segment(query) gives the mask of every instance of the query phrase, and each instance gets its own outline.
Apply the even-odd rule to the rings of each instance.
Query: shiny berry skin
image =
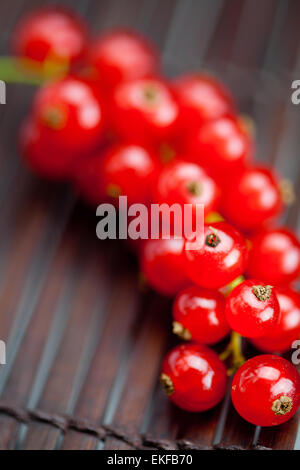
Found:
[[[225,316],[225,297],[216,291],[202,288],[198,286],[193,285],[188,287],[179,293],[176,298],[173,305],[173,332],[185,340],[192,340],[198,343],[207,344],[214,344],[221,340],[229,333],[230,329]]]
[[[125,194],[128,198],[128,205],[136,203],[141,203],[146,204],[150,202],[150,196],[159,168],[156,160],[146,148],[140,146],[128,144],[124,144],[113,147],[103,156],[102,167],[102,178],[104,185],[105,192],[110,196],[114,197]]]
[[[145,204],[150,202],[150,194],[159,170],[159,167],[155,158],[146,148],[140,146],[128,144],[124,144],[111,148],[103,158],[103,178],[107,194],[110,195],[111,190],[120,195],[126,195],[128,198],[128,204],[141,203]]]
[[[230,116],[234,114],[234,106],[233,101],[229,93],[219,81],[212,77],[202,74],[188,74],[177,79],[174,83],[174,89],[181,109],[180,120],[181,127],[189,133],[193,130],[195,130],[208,121],[220,118],[226,116]]]
[[[231,390],[231,395],[234,407],[239,414],[247,421],[258,426],[275,426],[287,421],[296,413],[300,403],[300,377],[295,367],[285,359],[272,355],[262,355],[251,358],[247,361],[239,368],[234,377]]]
[[[128,143],[115,145],[90,157],[83,157],[75,167],[73,179],[77,188],[87,201],[99,203],[103,200],[111,199],[112,203],[120,196],[127,196],[127,202],[128,206],[136,203],[146,204],[150,202],[150,197],[154,183],[160,168],[155,157],[151,153],[148,149],[137,145]]]
[[[113,97],[114,106],[113,119],[115,131],[121,137],[140,143],[153,144],[162,140],[167,140],[173,135],[177,128],[177,123],[179,112],[178,106],[172,93],[168,86],[162,80],[151,78],[150,78],[121,83],[116,89]]]
[[[223,204],[223,210],[225,217],[242,230],[250,231],[259,229],[264,224],[279,215],[282,208],[282,199],[277,178],[270,169],[262,167],[252,167],[247,169],[239,175],[231,180],[227,187],[222,200]]]
[[[150,286],[162,294],[168,296],[174,296],[190,283],[184,271],[184,258],[183,253],[184,243],[184,239],[170,239],[149,239],[144,241],[141,251],[141,270]]]
[[[192,412],[200,412],[208,410],[217,405],[224,397],[226,390],[227,379],[225,366],[214,351],[203,345],[191,343],[177,346],[170,351],[164,359],[162,366],[162,371],[160,379],[164,390],[168,395],[171,401],[184,410]]]
[[[59,7],[48,7],[35,10],[23,18],[17,25],[13,33],[12,46],[14,53],[23,58],[35,61],[34,65],[38,67],[44,66],[46,61],[57,64],[67,66],[73,65],[82,61],[87,51],[87,33],[83,22],[70,11]]]
[[[126,29],[122,29],[104,33],[93,41],[90,54],[90,62],[97,72],[101,81],[108,89],[112,89],[121,82],[138,79],[156,74],[159,62],[157,53],[152,45],[144,38],[137,33]]]
[[[53,142],[40,126],[30,117],[26,119],[21,128],[20,135],[20,150],[26,164],[36,173],[40,176],[50,179],[57,180],[67,179],[71,168],[74,164],[74,155],[69,152],[63,152],[55,146]]]
[[[221,182],[227,182],[228,178],[232,178],[233,175],[238,174],[244,169],[247,161],[249,160],[253,150],[253,144],[250,136],[244,129],[237,119],[224,117],[206,123],[185,139],[184,152],[194,161],[204,168],[211,175]]]
[[[213,179],[209,177],[203,169],[197,164],[177,160],[165,166],[160,174],[155,188],[153,197],[155,202],[159,204],[165,203],[171,206],[173,204],[181,204],[183,213],[185,204],[192,204],[195,212],[195,208],[196,204],[203,204],[205,209],[205,214],[217,209],[219,202],[219,190]]]
[[[256,338],[268,335],[273,332],[279,323],[280,313],[280,307],[276,295],[271,286],[263,284],[259,281],[251,279],[243,282],[233,289],[226,301],[225,314],[230,327],[235,331],[243,336],[250,338]]]
[[[224,286],[228,284],[243,273],[246,267],[248,255],[248,249],[245,241],[241,234],[234,228],[226,222],[217,222],[210,225],[204,225],[204,241],[203,245],[192,249],[188,249],[190,241],[187,241],[185,246],[186,268],[187,274],[194,283],[203,287],[216,289]]]
[[[33,118],[44,131],[52,141],[54,145],[62,150],[78,155],[91,151],[100,144],[104,137],[105,123],[105,114],[103,101],[95,84],[85,80],[71,76],[56,81],[41,88],[36,95],[33,104]]]
[[[300,295],[295,291],[290,288],[284,287],[274,288],[280,307],[280,319],[278,324],[274,330],[269,335],[253,339],[252,342],[256,348],[264,352],[270,353],[275,352],[279,353],[284,352],[290,349],[294,341],[300,338]]]
[[[281,285],[287,285],[299,278],[300,272],[300,245],[299,241],[292,231],[286,228],[264,230],[251,239],[251,248],[249,254],[249,262],[247,272],[252,277],[258,278],[265,282],[276,286]]]

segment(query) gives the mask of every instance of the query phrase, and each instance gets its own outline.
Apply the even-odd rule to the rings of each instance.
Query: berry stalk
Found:
[[[67,67],[48,61],[43,64],[43,68],[37,67],[36,62],[28,59],[20,59],[9,56],[0,56],[0,79],[8,83],[19,83],[39,86],[44,83],[47,79],[55,77],[60,77],[65,75],[67,71]]]
[[[242,352],[242,336],[236,332],[234,330],[231,335],[231,338],[229,343],[225,350],[218,357],[223,361],[224,361],[231,357],[231,367],[227,370],[227,374],[230,375],[234,374],[241,365],[245,363],[245,358]]]

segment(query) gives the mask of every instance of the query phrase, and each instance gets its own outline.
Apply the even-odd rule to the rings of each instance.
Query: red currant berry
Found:
[[[195,344],[188,344],[184,345],[180,345],[171,350],[164,359],[162,366],[162,371],[160,379],[164,390],[169,396],[171,401],[184,410],[194,412],[201,412],[212,408],[218,404],[224,397],[226,390],[227,379],[225,366],[214,351],[203,345]]]
[[[67,66],[80,62],[84,58],[87,48],[87,37],[86,28],[79,18],[69,11],[59,7],[49,7],[38,9],[30,13],[17,24],[13,34],[12,46],[15,53],[23,58],[35,61],[35,66],[44,66],[46,62]]]
[[[198,343],[209,344],[214,344],[221,340],[229,333],[230,329],[225,316],[225,298],[218,292],[192,285],[186,288],[178,294],[173,305],[173,332],[185,340],[192,340]]]
[[[143,147],[129,144],[125,144],[112,147],[103,158],[102,167],[102,178],[106,194],[113,197],[125,194],[128,198],[128,205],[136,203],[141,203],[146,204],[150,202],[150,195],[158,173],[158,164],[149,151]]]
[[[253,144],[249,134],[247,133],[237,119],[229,118],[224,117],[213,121],[208,122],[195,131],[193,135],[188,135],[185,141],[184,148],[185,153],[194,161],[207,170],[209,174],[216,178],[218,181],[225,182],[234,175],[239,173],[244,169],[246,162],[252,154],[252,150]]]
[[[223,203],[223,210],[226,217],[233,223],[241,229],[246,230],[254,230],[261,227],[261,225],[279,215],[282,208],[282,200],[278,182],[276,177],[270,169],[259,167],[253,167],[246,170],[232,180],[224,192]]]
[[[248,249],[245,241],[239,232],[230,225],[225,222],[217,222],[210,225],[205,225],[204,230],[204,245],[190,249],[190,241],[187,241],[185,246],[186,268],[187,275],[197,284],[203,287],[212,288],[219,288],[228,284],[243,273],[246,267],[248,255]]]
[[[279,322],[280,314],[280,307],[276,295],[273,291],[272,286],[264,285],[259,281],[250,279],[243,282],[233,289],[226,301],[226,306],[225,310],[227,321],[232,329],[243,336],[250,338],[265,336],[274,331]]]
[[[273,229],[263,231],[255,236],[251,241],[251,248],[249,254],[248,274],[252,277],[258,278],[265,282],[275,285],[287,285],[296,280],[300,274],[300,245],[299,241],[291,231],[285,228]]]
[[[236,373],[233,380],[231,394],[233,404],[238,413],[246,420],[255,425],[260,426],[271,426],[278,425],[289,420],[297,411],[300,403],[300,377],[295,367],[289,362],[283,358],[272,355],[261,355],[250,359],[241,366]]]
[[[76,77],[69,76],[65,78],[43,87],[38,91],[33,104],[33,116],[38,125],[42,127],[57,148],[60,148],[62,152],[66,151],[78,155],[89,152],[100,143],[103,138],[105,118],[103,110],[103,102],[96,87],[91,83]]]
[[[142,143],[152,144],[162,140],[168,140],[176,130],[179,111],[178,106],[171,91],[165,83],[157,79],[149,78],[122,83],[116,89],[114,95],[114,114],[113,118],[116,132],[123,138]]]
[[[178,160],[164,167],[160,175],[154,193],[154,201],[159,204],[167,203],[170,207],[174,204],[180,204],[182,207],[182,213],[184,213],[184,204],[192,204],[195,214],[195,208],[196,204],[203,204],[207,213],[217,209],[219,201],[219,191],[214,181],[207,175],[203,169],[196,164]]]
[[[200,74],[189,74],[181,77],[175,81],[174,86],[175,91],[181,110],[181,116],[180,123],[183,129],[190,133],[192,129],[196,130],[207,121],[217,119],[226,116],[234,114],[234,108],[233,101],[229,93],[218,80],[206,75]]]
[[[183,239],[149,239],[144,242],[141,251],[141,269],[149,285],[162,294],[168,296],[173,296],[189,284],[189,281],[185,274],[184,267],[184,259],[183,255],[184,241]]]
[[[145,39],[135,32],[124,29],[109,32],[102,35],[94,41],[91,51],[91,64],[96,70],[101,81],[110,89],[122,82],[132,80],[143,78],[156,73],[158,69],[158,55],[153,46]]]
[[[269,335],[253,339],[252,342],[259,350],[266,352],[278,352],[276,353],[284,352],[290,349],[294,341],[300,338],[300,295],[295,291],[289,288],[280,287],[274,289],[280,306],[280,318],[279,323],[273,331]]]
[[[124,194],[128,198],[127,202],[128,206],[137,203],[148,204],[150,201],[150,197],[159,169],[158,163],[149,150],[143,147],[129,143],[116,145],[105,151],[100,152],[92,156],[81,158],[75,166],[73,173],[73,179],[75,186],[80,194],[89,202],[93,204],[98,204],[104,200],[111,199],[114,203],[114,199]]]
[[[56,180],[61,179],[65,179],[68,177],[70,169],[74,163],[74,155],[67,151],[62,152],[55,146],[53,142],[40,126],[32,119],[28,118],[21,127],[20,138],[20,148],[23,158],[30,168],[40,176]]]

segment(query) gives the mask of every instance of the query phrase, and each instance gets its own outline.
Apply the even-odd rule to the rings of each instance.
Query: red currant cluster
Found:
[[[204,242],[199,249],[187,250],[185,238],[139,240],[136,248],[146,282],[162,294],[176,297],[173,308],[173,331],[183,339],[192,342],[175,347],[164,359],[161,377],[162,386],[175,404],[189,411],[203,411],[215,406],[224,397],[227,379],[224,361],[231,354],[234,369],[240,366],[232,382],[232,399],[237,411],[251,423],[264,426],[280,424],[296,413],[300,400],[300,379],[295,367],[283,358],[273,355],[257,356],[244,363],[239,351],[240,335],[250,339],[258,349],[270,353],[287,351],[300,335],[300,296],[291,285],[300,275],[300,242],[290,230],[272,225],[291,193],[286,181],[283,185],[272,169],[255,163],[253,159],[254,144],[249,122],[238,115],[232,98],[226,88],[210,75],[192,73],[171,81],[162,77],[158,55],[153,46],[134,32],[123,30],[112,31],[90,40],[81,21],[68,12],[57,8],[40,10],[21,21],[14,32],[13,49],[26,66],[44,75],[49,69],[61,72],[37,91],[30,114],[21,130],[21,149],[25,160],[31,168],[46,178],[70,180],[77,192],[89,203],[96,205],[104,201],[115,202],[118,196],[127,195],[129,203],[188,204],[203,204],[205,208]],[[218,342],[226,337],[233,330],[232,338],[221,358],[207,346]]]

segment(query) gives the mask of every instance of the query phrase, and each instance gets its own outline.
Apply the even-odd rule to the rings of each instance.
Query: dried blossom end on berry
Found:
[[[43,124],[50,128],[55,130],[59,130],[63,128],[65,124],[66,119],[64,115],[63,111],[56,107],[48,107],[50,108],[46,109],[42,117],[42,120]]]
[[[172,325],[173,327],[173,333],[180,337],[182,339],[186,341],[187,341],[191,340],[192,336],[189,330],[185,328],[184,328],[182,324],[176,321],[174,321]]]
[[[265,301],[269,299],[272,292],[272,290],[273,286],[268,285],[264,286],[260,285],[256,285],[252,287],[252,290],[258,300],[263,301]]]
[[[209,228],[212,230],[212,231],[213,232],[206,236],[205,243],[206,245],[214,248],[218,246],[220,242],[221,241],[219,237],[216,229],[212,227]]]
[[[198,196],[200,196],[202,192],[202,186],[201,182],[195,181],[190,181],[187,186],[187,189],[190,194],[197,197]]]
[[[277,415],[284,415],[290,412],[293,406],[293,403],[291,398],[287,396],[280,396],[280,398],[274,401],[272,405],[271,410]]]
[[[145,100],[149,103],[154,105],[155,104],[157,103],[158,99],[158,94],[159,90],[156,89],[155,85],[149,85],[145,87],[143,92]]]
[[[174,393],[174,386],[172,381],[170,377],[166,374],[162,373],[160,377],[160,381],[162,385],[163,389],[166,394],[170,396],[171,395]]]
[[[120,196],[121,194],[121,190],[119,186],[114,184],[109,184],[107,187],[107,195],[111,197],[116,198]]]

